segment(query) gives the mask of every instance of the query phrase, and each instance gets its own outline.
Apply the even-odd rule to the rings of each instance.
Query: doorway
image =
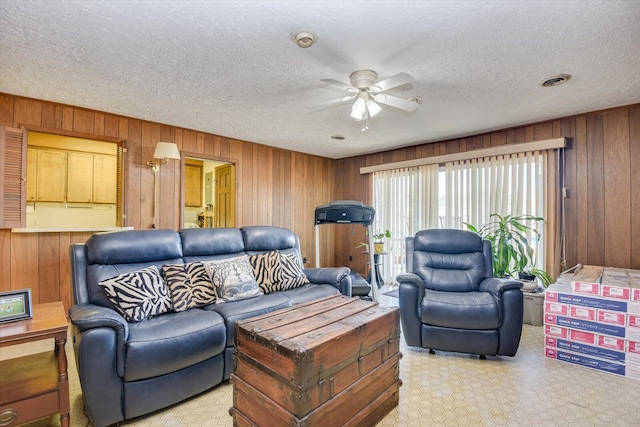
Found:
[[[234,163],[202,158],[197,155],[185,153],[183,157],[183,197],[182,228],[191,228],[235,227],[235,167]]]

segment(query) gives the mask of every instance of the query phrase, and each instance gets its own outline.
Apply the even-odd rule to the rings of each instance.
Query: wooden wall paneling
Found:
[[[534,140],[542,140],[549,139],[553,138],[553,122],[545,122],[534,125]]]
[[[0,126],[17,127],[14,123],[14,103],[15,99],[13,96],[2,93],[0,93]]]
[[[0,292],[11,290],[11,230],[7,229],[0,229]]]
[[[160,207],[162,203],[162,167],[155,178],[151,168],[147,166],[147,162],[156,160],[153,157],[157,140],[152,140],[153,133],[149,122],[141,121],[141,160],[139,165],[140,169],[140,198],[141,228],[146,229],[152,228],[155,224],[156,229],[160,227],[161,216]],[[158,181],[156,214],[154,218],[154,197],[156,189],[154,183],[156,177]],[[165,167],[165,174],[168,173]]]
[[[124,224],[139,229],[143,228],[143,223],[141,207],[143,195],[142,192],[142,173],[147,171],[146,161],[143,167],[142,148],[142,124],[140,120],[134,119],[129,119],[126,124],[126,133],[127,131],[126,145],[127,151],[126,160],[127,171],[125,187],[126,196],[125,205],[127,218]],[[150,224],[146,217],[144,223],[146,229]],[[121,121],[121,131],[124,125]]]
[[[21,125],[31,125],[42,126],[42,102],[30,99],[16,98],[14,104],[14,119],[15,127],[19,127]]]
[[[39,302],[42,303],[60,301],[60,233],[37,233],[38,245],[38,253],[37,258],[31,261],[37,263],[39,294]]]
[[[94,133],[97,135],[104,135],[105,129],[105,114],[103,113],[95,113],[94,118]]]
[[[78,108],[74,108],[73,119],[73,130],[77,132],[92,134],[96,133],[94,125],[95,125],[95,117],[96,113],[92,111],[87,110]],[[102,135],[102,132],[97,134]]]
[[[253,169],[255,166],[253,162],[254,158],[253,150],[253,146],[245,143],[240,143],[242,147],[242,153],[241,160],[243,165],[242,172],[242,179],[241,183],[243,190],[242,208],[237,214],[240,221],[240,226],[250,225],[254,225],[253,216],[254,204],[253,200],[254,195],[253,182]]]
[[[631,225],[630,235],[631,243],[631,261],[630,268],[635,269],[640,269],[640,167],[632,166],[630,172],[630,177]],[[629,121],[630,125],[629,134],[630,154],[629,158],[636,162],[640,157],[640,105],[635,105],[629,109]]]
[[[55,129],[62,129],[62,113],[63,109],[61,105],[48,103],[44,103],[42,107],[42,118],[41,122],[43,127]]]
[[[254,148],[254,162],[255,166],[253,169],[253,187],[255,190],[255,201],[256,207],[254,215],[255,219],[254,223],[259,225],[272,224],[273,218],[273,177],[271,173],[273,169],[273,149],[262,145],[256,145]]]
[[[232,142],[229,138],[220,137],[219,140],[220,151],[220,155],[221,157],[230,158],[240,159],[240,157],[234,157],[232,154],[231,148]],[[233,143],[237,145],[237,142]]]
[[[495,132],[491,134],[490,139],[490,145],[493,146],[498,146],[507,144],[507,133],[505,132]],[[465,150],[461,150],[459,151],[463,151]]]
[[[219,156],[219,151],[218,154],[214,154],[214,150],[215,144],[214,135],[208,134],[204,134],[203,141],[203,153],[210,156]]]
[[[583,116],[575,119],[575,136],[572,143],[574,147],[576,160],[575,177],[575,187],[571,189],[569,195],[576,200],[577,207],[575,225],[573,232],[575,233],[575,259],[576,263],[588,264],[588,242],[587,233],[578,233],[578,230],[586,230],[589,225],[589,213],[588,162],[586,118]],[[568,268],[576,264],[567,261],[566,267]],[[563,119],[563,129],[569,126]],[[570,171],[564,171],[566,174]]]
[[[602,113],[586,115],[586,134],[588,174],[587,178],[588,184],[588,197],[586,207],[588,211],[588,226],[584,231],[587,235],[587,248],[588,254],[587,263],[591,265],[604,265],[605,259],[605,209],[604,205],[605,201],[604,196],[605,191],[604,174],[604,143]]]
[[[577,155],[575,135],[575,130],[571,122],[568,122],[565,129],[568,134],[564,163],[567,166],[564,172],[565,187],[567,190],[567,197],[564,198],[565,214],[565,260],[567,267],[571,267],[577,263],[576,252],[578,228],[575,219],[580,208],[577,193],[578,186],[576,173]],[[543,135],[549,135],[541,131]],[[538,128],[541,129],[552,129],[550,128]],[[562,255],[558,253],[558,258]]]
[[[69,309],[72,303],[71,278],[69,251],[69,248],[72,242],[71,237],[73,233],[59,233],[59,275],[58,279],[59,297],[63,304],[66,312]]]
[[[62,117],[62,129],[65,130],[72,131],[73,129],[74,119],[73,120],[74,112],[74,107],[67,106],[63,106]]]
[[[204,133],[200,132],[196,132],[196,152],[200,153],[204,153],[204,145],[205,137]]]
[[[630,163],[629,124],[629,116],[628,109],[619,109],[611,111],[605,111],[603,117],[604,142],[605,198],[605,266],[624,267],[630,265],[631,235]]]
[[[272,199],[273,213],[272,217],[274,226],[282,227],[283,221],[282,209],[283,197],[283,172],[281,164],[282,154],[281,150],[274,150],[272,156],[271,172],[272,178]]]
[[[11,290],[30,288],[31,290],[33,303],[39,303],[39,275],[38,252],[38,233],[13,233],[11,236]]]
[[[236,164],[236,204],[235,209],[236,214],[235,223],[236,227],[242,227],[242,213],[244,205],[244,163],[242,160],[242,143],[239,141],[227,139],[229,150],[229,157],[238,160]],[[221,142],[221,149],[222,147],[222,140]]]
[[[292,161],[291,163],[292,152],[288,151],[284,151],[282,154],[283,184],[283,205],[281,210],[283,214],[283,227],[290,227],[291,223],[292,207],[292,189],[291,185],[292,179]]]

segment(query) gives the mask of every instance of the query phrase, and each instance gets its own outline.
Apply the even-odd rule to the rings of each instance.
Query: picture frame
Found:
[[[32,318],[31,289],[23,289],[21,290],[16,290],[0,292],[0,323],[16,321]]]

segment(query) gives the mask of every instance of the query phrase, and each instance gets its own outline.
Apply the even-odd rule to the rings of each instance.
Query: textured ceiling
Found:
[[[1,0],[0,5],[0,92],[59,102],[333,158],[340,158],[467,135],[590,111],[640,102],[640,0],[572,1],[200,1],[33,1]],[[348,84],[350,72],[361,69],[375,69],[381,80],[403,71],[413,76],[416,82],[388,91],[400,97],[422,96],[424,102],[416,112],[408,113],[387,107],[369,122],[369,131],[361,132],[359,123],[350,118],[350,102],[313,112],[309,106],[347,94],[319,80],[331,78]],[[300,49],[291,40],[292,31],[305,27],[318,33],[318,42],[309,49]],[[574,78],[560,87],[542,88],[537,83],[558,73],[571,73]],[[345,135],[345,141],[330,140],[330,135]]]

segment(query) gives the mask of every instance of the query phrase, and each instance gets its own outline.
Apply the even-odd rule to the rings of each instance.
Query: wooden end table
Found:
[[[54,338],[55,346],[53,351],[25,356],[0,362],[0,426],[13,426],[57,413],[59,413],[62,427],[68,427],[70,420],[70,408],[69,389],[65,345],[67,338],[68,323],[62,302],[35,304],[32,308],[33,318],[9,323],[0,324],[0,347]]]

